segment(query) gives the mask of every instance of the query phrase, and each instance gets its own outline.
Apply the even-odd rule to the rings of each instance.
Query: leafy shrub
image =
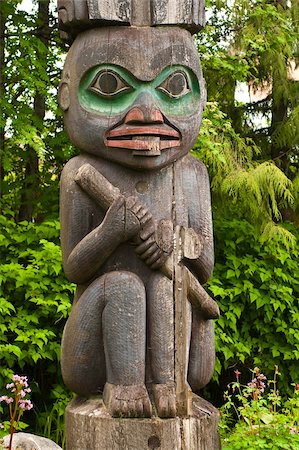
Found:
[[[39,224],[24,222],[17,224],[12,220],[1,216],[0,221],[1,232],[0,237],[0,313],[2,317],[0,327],[0,352],[1,356],[0,379],[0,386],[4,386],[13,373],[26,373],[31,381],[31,386],[33,393],[33,401],[40,412],[51,409],[54,401],[52,391],[62,384],[59,361],[60,357],[60,343],[64,324],[69,312],[75,287],[66,280],[62,270],[61,253],[59,242],[59,221],[50,221]]]
[[[51,404],[49,408],[46,404],[44,411],[37,412],[36,421],[36,425],[35,425],[37,432],[61,445],[65,449],[66,433],[64,416],[65,414],[65,410],[72,397],[63,385],[56,385],[52,390],[50,397]]]
[[[218,218],[214,221],[216,241],[216,264],[213,277],[209,284],[209,288],[213,295],[220,305],[221,316],[216,322],[216,346],[218,358],[216,364],[216,377],[224,383],[227,376],[226,372],[240,362],[246,367],[259,366],[273,367],[278,364],[281,374],[281,391],[286,394],[292,381],[298,382],[299,336],[299,312],[298,308],[299,292],[299,248],[297,243],[289,252],[281,242],[270,241],[262,243],[255,227],[251,225],[245,220],[230,220],[223,218]],[[288,227],[294,236],[299,237],[298,229],[289,225]]]
[[[228,384],[228,390],[225,394],[226,404],[221,408],[222,416],[222,421],[220,427],[223,443],[223,450],[264,449],[285,449],[294,450],[299,447],[299,385],[297,385],[292,397],[283,403],[278,391],[277,386],[278,367],[276,366],[273,380],[267,381],[266,377],[256,367],[253,371],[252,380],[246,385],[240,384],[240,372],[236,370],[236,381]],[[233,416],[237,422],[231,431],[231,422]]]

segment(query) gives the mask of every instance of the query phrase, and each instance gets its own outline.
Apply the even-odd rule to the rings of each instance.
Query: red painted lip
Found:
[[[107,132],[105,140],[105,145],[108,147],[120,148],[141,151],[150,151],[153,156],[160,154],[160,151],[168,148],[180,146],[181,140],[181,136],[179,132],[166,124],[137,126],[124,124]]]

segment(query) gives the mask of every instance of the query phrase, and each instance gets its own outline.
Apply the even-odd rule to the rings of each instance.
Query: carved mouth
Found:
[[[136,126],[124,124],[109,131],[106,135],[105,144],[107,147],[128,149],[133,151],[133,155],[140,156],[156,156],[160,155],[162,150],[180,146],[181,140],[181,136],[179,132],[166,124],[160,125],[154,125]]]

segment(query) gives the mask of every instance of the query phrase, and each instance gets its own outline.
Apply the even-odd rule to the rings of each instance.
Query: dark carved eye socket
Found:
[[[190,90],[188,80],[185,74],[181,72],[174,72],[176,73],[170,75],[158,88],[160,90],[164,92],[168,95],[172,97],[177,98],[181,97],[190,92]]]
[[[97,75],[91,84],[89,89],[106,97],[113,96],[121,92],[130,90],[131,88],[119,75],[112,71],[108,70],[104,70],[97,74]]]

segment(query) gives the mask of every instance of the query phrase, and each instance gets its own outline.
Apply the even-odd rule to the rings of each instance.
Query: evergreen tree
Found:
[[[248,368],[259,365],[270,374],[274,365],[280,366],[282,391],[290,390],[291,382],[297,382],[298,346],[299,269],[298,262],[298,231],[287,219],[298,226],[298,122],[298,106],[299,82],[291,76],[291,68],[295,69],[298,59],[298,23],[299,5],[297,1],[284,2],[260,0],[237,0],[232,3],[212,1],[210,5],[210,19],[204,31],[198,38],[199,48],[208,88],[208,105],[195,152],[207,164],[212,181],[216,248],[216,267],[209,287],[220,305],[222,316],[216,324],[218,359],[216,370],[222,389],[212,388],[210,393],[221,392],[232,378],[229,374],[242,365]],[[238,83],[245,83],[252,90],[261,89],[264,94],[262,100],[243,103],[235,101],[235,94]]]
[[[1,206],[2,210],[14,217],[16,221],[29,220],[41,221],[46,217],[57,217],[58,209],[58,177],[64,163],[70,156],[71,147],[64,134],[60,112],[57,105],[57,88],[61,71],[63,50],[58,38],[56,4],[55,0],[38,0],[30,12],[19,9],[20,0],[7,0],[0,3],[1,23],[1,44],[0,61],[1,77],[0,82],[2,119],[0,132],[2,193]]]
[[[299,83],[291,75],[291,69],[295,69],[298,58],[298,27],[299,5],[297,1],[287,3],[262,0],[237,0],[229,6],[227,2],[213,1],[211,5],[211,18],[203,34],[199,38],[199,49],[202,57],[208,88],[208,99],[213,102],[217,102],[220,111],[225,113],[235,135],[228,143],[224,128],[211,135],[211,140],[217,143],[226,142],[230,149],[222,154],[223,164],[218,159],[217,186],[217,193],[228,194],[232,201],[238,201],[239,214],[246,217],[250,222],[261,222],[264,240],[279,235],[285,242],[289,241],[294,243],[294,239],[285,229],[278,225],[282,218],[296,220],[294,210],[298,202],[298,159],[299,129],[298,112]],[[246,83],[252,92],[258,88],[267,93],[260,101],[252,101],[248,103],[238,103],[235,99],[236,86],[238,82]],[[207,155],[199,137],[198,149],[201,158],[211,165],[212,154]],[[217,119],[213,123],[217,127],[222,126]]]

